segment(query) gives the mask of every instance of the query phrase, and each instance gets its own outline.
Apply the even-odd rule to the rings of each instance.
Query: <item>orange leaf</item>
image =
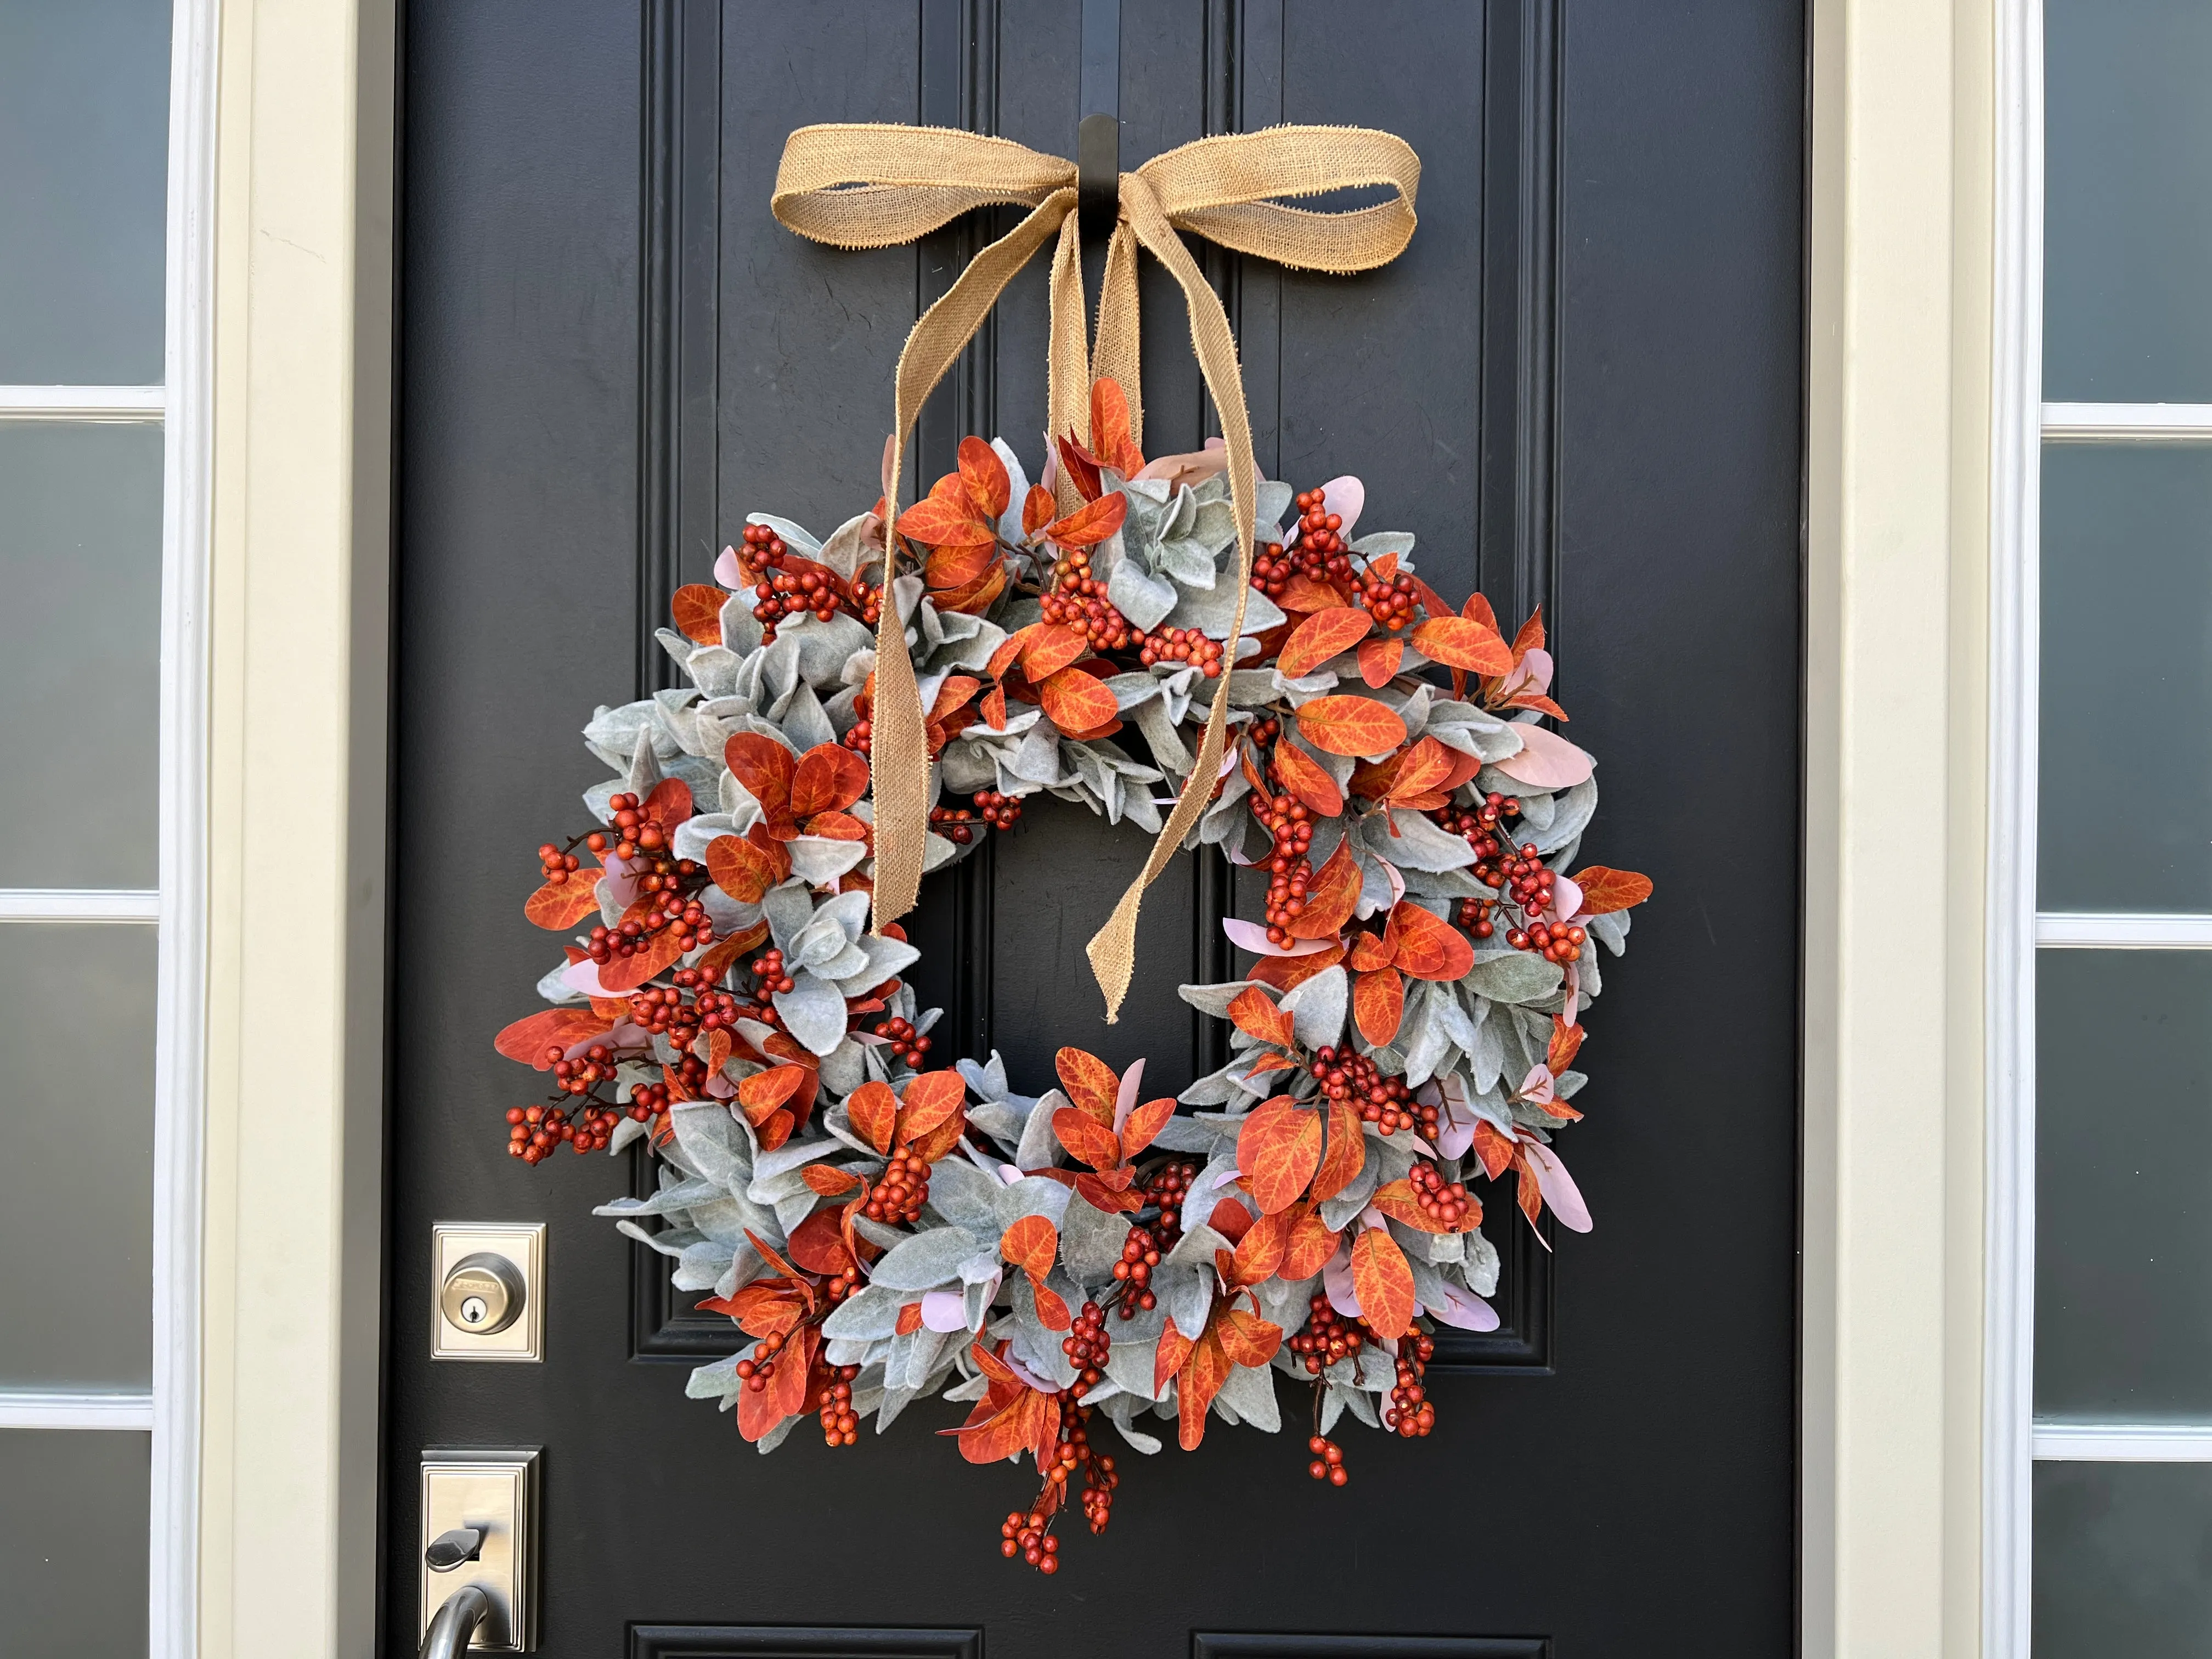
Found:
[[[1327,1146],[1311,1184],[1313,1201],[1318,1205],[1336,1195],[1357,1178],[1363,1169],[1366,1155],[1365,1142],[1358,1115],[1347,1101],[1330,1100],[1327,1110]]]
[[[1042,631],[1047,625],[1037,622],[1018,629],[1010,635],[994,650],[983,671],[986,677],[993,680],[1000,678],[1016,661],[1031,639]]]
[[[742,903],[757,903],[781,878],[772,858],[750,841],[733,834],[717,836],[708,847],[706,862],[710,878],[727,896]]]
[[[1073,628],[1054,624],[1037,624],[1021,631],[1026,637],[1020,653],[1024,674],[1033,683],[1041,684],[1083,656],[1090,647],[1086,635]]]
[[[1169,1379],[1178,1372],[1195,1346],[1170,1320],[1164,1323],[1156,1348],[1156,1365],[1152,1392],[1157,1395]]]
[[[659,818],[665,825],[672,829],[692,815],[694,809],[690,787],[682,779],[665,778],[647,793],[643,805],[647,817]]]
[[[910,1142],[918,1141],[939,1128],[963,1107],[966,1086],[961,1073],[946,1068],[916,1076],[907,1084],[896,1131],[898,1139]]]
[[[530,1065],[538,1071],[549,1070],[553,1062],[546,1052],[556,1046],[565,1051],[577,1043],[604,1036],[616,1022],[584,1008],[563,1007],[546,1010],[508,1024],[495,1037],[495,1050],[508,1059]]]
[[[957,500],[931,495],[901,514],[897,526],[900,534],[929,547],[992,547],[995,537],[993,526],[977,516],[964,491]]]
[[[1334,943],[1323,950],[1293,957],[1262,957],[1246,971],[1245,977],[1284,992],[1295,988],[1297,985],[1340,963],[1345,955],[1343,945]]]
[[[1570,1025],[1562,1016],[1553,1015],[1553,1031],[1547,1043],[1546,1066],[1556,1076],[1571,1066],[1585,1039],[1587,1030],[1577,1024]]]
[[[860,1177],[846,1169],[817,1163],[805,1166],[802,1177],[811,1189],[824,1196],[836,1196],[854,1189],[862,1184]]]
[[[1064,733],[1082,733],[1114,721],[1119,714],[1115,695],[1100,679],[1079,668],[1066,667],[1050,676],[1038,689],[1044,712]]]
[[[1039,529],[1050,522],[1057,507],[1053,493],[1041,485],[1031,485],[1024,499],[1023,514],[1023,530],[1025,537],[1034,537]]]
[[[824,838],[866,842],[871,838],[870,827],[863,821],[841,811],[828,811],[816,814],[806,821],[805,828],[807,834]]]
[[[1288,580],[1282,593],[1270,595],[1279,608],[1289,613],[1310,613],[1345,605],[1344,597],[1333,587],[1302,574],[1294,574]]]
[[[1295,1022],[1291,1015],[1282,1011],[1263,989],[1252,985],[1243,991],[1228,1005],[1227,1012],[1233,1023],[1245,1033],[1264,1042],[1287,1048],[1293,1043]]]
[[[1439,981],[1455,981],[1465,976],[1474,965],[1474,945],[1457,928],[1418,904],[1407,900],[1394,908],[1391,922],[1398,933],[1395,964],[1413,978]]]
[[[788,1235],[789,1253],[794,1263],[810,1272],[827,1275],[854,1273],[858,1267],[846,1249],[834,1208],[816,1211]]]
[[[1289,921],[1285,929],[1293,938],[1306,939],[1334,938],[1350,919],[1363,890],[1361,872],[1348,835],[1340,839],[1336,848],[1309,882],[1304,909]]]
[[[1297,625],[1285,642],[1279,655],[1279,665],[1285,677],[1294,678],[1304,676],[1367,636],[1372,628],[1373,617],[1364,608],[1338,605],[1317,611]]]
[[[1440,787],[1453,771],[1456,751],[1449,750],[1431,737],[1422,737],[1405,755],[1389,787],[1389,798],[1395,802],[1424,795]]]
[[[869,763],[856,752],[838,744],[822,744],[808,750],[797,763],[788,805],[794,819],[806,819],[823,811],[842,811],[860,800],[869,787]]]
[[[1358,695],[1334,695],[1312,699],[1297,709],[1299,734],[1315,747],[1335,755],[1358,757],[1384,754],[1405,742],[1407,734],[1402,718],[1379,701]]]
[[[1518,631],[1511,647],[1511,661],[1516,665],[1529,649],[1543,647],[1546,642],[1546,633],[1541,608],[1540,605]]]
[[[1428,658],[1444,665],[1492,677],[1509,672],[1516,659],[1496,632],[1468,617],[1431,616],[1412,629],[1409,637],[1414,648]]]
[[[989,576],[1000,560],[994,544],[988,544],[940,548],[931,552],[925,562],[926,580],[934,595],[971,590],[960,597],[971,597],[975,586]]]
[[[1380,1046],[1393,1041],[1402,1022],[1405,997],[1402,978],[1395,968],[1386,967],[1358,975],[1352,989],[1352,1013],[1359,1032],[1370,1045]]]
[[[1127,515],[1127,498],[1118,490],[1100,496],[1046,527],[1046,538],[1062,547],[1073,549],[1093,545],[1106,539],[1120,529]]]
[[[1409,1180],[1401,1178],[1378,1187],[1370,1201],[1383,1214],[1419,1231],[1433,1234],[1447,1233],[1454,1230],[1430,1215],[1422,1209]]]
[[[726,742],[724,756],[726,764],[739,783],[760,803],[774,838],[788,841],[796,832],[789,811],[789,801],[798,762],[789,749],[781,742],[757,732],[742,732],[732,734]],[[784,834],[776,834],[777,825],[783,827]]]
[[[1009,1264],[1040,1281],[1049,1275],[1055,1261],[1058,1246],[1057,1227],[1047,1218],[1038,1214],[1018,1218],[1003,1231],[1000,1243],[1000,1254]]]
[[[1133,439],[1127,402],[1122,388],[1111,377],[1102,377],[1094,382],[1091,396],[1091,451],[1103,463],[1130,477],[1143,467],[1144,460]]]
[[[1281,1264],[1296,1217],[1295,1212],[1288,1210],[1261,1217],[1254,1222],[1237,1243],[1233,1257],[1234,1281],[1242,1286],[1257,1284],[1273,1275]]]
[[[668,927],[653,935],[647,946],[627,957],[617,957],[599,968],[600,986],[608,992],[625,992],[635,989],[678,962],[683,954],[675,927]]]
[[[1041,1443],[1048,1447],[1057,1438],[1060,1409],[1056,1399],[1023,1386],[1011,1401],[984,1422],[957,1431],[963,1458],[981,1464],[1000,1462],[1026,1450],[1036,1450]]]
[[[917,1301],[902,1305],[897,1316],[895,1332],[901,1335],[909,1335],[923,1327],[922,1304]]]
[[[1121,1163],[1121,1146],[1114,1133],[1079,1109],[1061,1107],[1054,1111],[1051,1124],[1062,1146],[1079,1161],[1101,1171],[1116,1169]]]
[[[1184,1450],[1194,1450],[1202,1441],[1208,1408],[1227,1378],[1231,1364],[1218,1334],[1210,1327],[1194,1348],[1178,1375],[1179,1443]]]
[[[1032,1278],[1030,1282],[1032,1297],[1039,1321],[1049,1330],[1066,1331],[1072,1329],[1073,1318],[1064,1299],[1039,1278]]]
[[[775,1369],[766,1387],[757,1391],[747,1389],[739,1391],[737,1416],[740,1433],[750,1442],[757,1442],[783,1421],[804,1408],[809,1375],[819,1339],[818,1327],[802,1327],[795,1340],[787,1343],[778,1357]]]
[[[526,918],[542,928],[564,930],[599,908],[597,895],[598,874],[587,867],[568,873],[558,884],[549,880],[531,895],[525,906]]]
[[[1390,965],[1395,955],[1395,934],[1388,933],[1381,938],[1364,928],[1354,932],[1350,941],[1347,965],[1356,973],[1367,973]]]
[[[1125,1159],[1134,1159],[1148,1147],[1175,1112],[1176,1099],[1169,1096],[1145,1103],[1133,1108],[1125,1123],[1120,1137]]]
[[[1086,502],[1099,499],[1102,485],[1098,463],[1083,445],[1075,441],[1072,428],[1069,434],[1054,441],[1062,471]]]
[[[701,584],[687,584],[678,588],[672,597],[672,615],[677,629],[696,645],[718,645],[721,643],[720,611],[729,595],[717,586]]]
[[[1350,1254],[1353,1291],[1369,1326],[1385,1340],[1403,1336],[1411,1327],[1415,1296],[1412,1271],[1401,1248],[1384,1229],[1361,1226],[1356,1231]]]
[[[1240,1366],[1258,1367],[1268,1364],[1279,1346],[1283,1334],[1279,1327],[1252,1312],[1238,1308],[1225,1308],[1217,1318],[1213,1328],[1227,1358]]]
[[[1323,817],[1335,817],[1343,811],[1345,802],[1343,793],[1329,773],[1296,744],[1286,739],[1279,742],[1274,751],[1274,764],[1286,788],[1311,811]]]
[[[812,1074],[809,1067],[787,1063],[744,1078],[738,1085],[738,1099],[749,1121],[757,1127],[771,1111],[783,1105]]]
[[[1577,914],[1601,915],[1626,910],[1649,899],[1654,889],[1650,878],[1639,873],[1598,866],[1589,866],[1573,873],[1572,878],[1583,895],[1583,904]]]
[[[1471,594],[1461,609],[1460,614],[1480,623],[1494,633],[1502,633],[1494,611],[1486,596],[1478,592]],[[1438,614],[1449,614],[1449,607],[1438,607]]]
[[[888,1154],[892,1146],[899,1102],[888,1085],[873,1079],[864,1082],[848,1097],[847,1108],[854,1133],[880,1153]]]
[[[979,706],[984,722],[995,731],[1004,731],[1007,718],[1007,696],[1004,688],[994,688],[980,701]]]
[[[1513,1164],[1517,1154],[1515,1144],[1486,1120],[1478,1120],[1474,1131],[1472,1147],[1489,1178],[1495,1180]]]
[[[1118,1075],[1102,1060],[1083,1050],[1064,1046],[1055,1053],[1054,1069],[1064,1089],[1076,1106],[1097,1122],[1110,1130],[1116,1110],[1120,1082]]]
[[[926,1134],[918,1134],[910,1139],[908,1148],[910,1154],[927,1164],[933,1164],[949,1153],[958,1143],[967,1127],[964,1109],[956,1108],[953,1113]]]
[[[1126,1167],[1107,1175],[1095,1175],[1085,1170],[1073,1176],[1073,1189],[1100,1212],[1134,1212],[1144,1208],[1144,1195],[1129,1186],[1131,1172]],[[1045,1171],[1045,1175],[1067,1175],[1065,1171]]]
[[[957,467],[969,499],[985,519],[994,523],[1006,510],[1011,500],[1011,480],[1002,462],[990,445],[976,436],[963,437],[957,450]]]
[[[1281,1263],[1276,1271],[1288,1282],[1298,1282],[1319,1273],[1338,1248],[1340,1236],[1329,1230],[1317,1212],[1301,1212],[1291,1224]]]
[[[1263,1215],[1286,1209],[1304,1192],[1317,1170],[1322,1152],[1323,1121],[1321,1111],[1297,1104],[1287,1096],[1278,1096],[1263,1103],[1250,1115],[1240,1130],[1237,1144],[1237,1166]]]
[[[1399,638],[1365,641],[1359,646],[1358,658],[1361,678],[1369,686],[1379,689],[1387,684],[1398,672],[1404,655],[1404,641]]]

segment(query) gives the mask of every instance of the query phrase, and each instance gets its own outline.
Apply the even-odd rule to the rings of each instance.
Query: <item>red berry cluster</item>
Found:
[[[823,1395],[818,1416],[827,1445],[832,1448],[854,1445],[857,1440],[858,1418],[852,1407],[853,1382],[860,1368],[857,1365],[831,1366],[817,1358],[816,1377]]]
[[[665,1082],[635,1085],[628,1109],[629,1116],[639,1122],[670,1110],[672,1101],[672,1092]]]
[[[547,884],[558,885],[565,883],[571,873],[579,870],[580,860],[572,849],[578,842],[572,841],[567,849],[550,842],[542,844],[538,850],[541,876]]]
[[[1094,1302],[1086,1301],[1074,1318],[1070,1334],[1062,1340],[1062,1350],[1079,1374],[1068,1392],[1079,1401],[1102,1379],[1110,1354],[1110,1341],[1106,1333],[1104,1310]]]
[[[917,1031],[913,1023],[902,1017],[890,1017],[876,1025],[873,1033],[886,1039],[894,1057],[919,1070],[932,1045],[932,1038]]]
[[[672,986],[647,986],[632,994],[629,1000],[630,1020],[653,1036],[667,1035],[678,1048],[686,1047],[702,1030],[710,1031],[732,1025],[746,1012],[746,1005],[729,992],[713,989],[697,989],[694,1001],[684,1001],[684,992],[698,985],[701,976],[688,968],[677,971]]]
[[[1364,1122],[1376,1123],[1386,1136],[1399,1129],[1415,1127],[1424,1118],[1423,1109],[1413,1102],[1402,1078],[1383,1075],[1370,1058],[1360,1054],[1348,1043],[1340,1048],[1327,1044],[1316,1052],[1309,1068],[1328,1099],[1345,1101],[1354,1108]],[[1433,1122],[1437,1109],[1429,1109],[1425,1118]]]
[[[872,720],[865,716],[855,720],[839,740],[843,745],[864,756],[872,754]]]
[[[1324,582],[1351,580],[1352,562],[1340,534],[1342,517],[1326,512],[1325,490],[1316,489],[1298,494],[1295,501],[1300,513],[1297,544],[1288,550],[1280,544],[1265,544],[1255,553],[1250,585],[1272,597],[1281,595],[1294,574]]]
[[[918,1220],[929,1193],[929,1166],[924,1160],[908,1151],[894,1152],[878,1183],[870,1191],[862,1212],[871,1220],[894,1224]]]
[[[750,525],[743,533],[743,551],[739,554],[741,569],[754,581],[754,616],[763,625],[763,643],[772,643],[776,636],[776,623],[784,617],[811,613],[824,623],[839,610],[841,599],[835,574],[812,568],[793,574],[784,568],[788,549],[767,525]]]
[[[754,981],[751,1004],[739,1006],[744,1016],[773,1026],[780,1025],[782,1020],[771,999],[775,994],[787,994],[795,989],[795,979],[787,972],[781,950],[771,947],[751,958],[747,965]]]
[[[1010,830],[1018,822],[1023,811],[1023,799],[1019,797],[987,789],[975,792],[973,797],[974,805],[985,823],[996,830]]]
[[[1554,872],[1542,863],[1534,842],[1522,844],[1516,857],[1500,860],[1486,877],[1479,868],[1477,877],[1493,885],[1503,884],[1513,902],[1522,907],[1528,926],[1509,929],[1506,940],[1513,948],[1539,953],[1547,960],[1565,963],[1578,961],[1588,933],[1580,926],[1556,925],[1544,919],[1541,913],[1550,906],[1557,878]]]
[[[509,1127],[508,1153],[534,1165],[550,1155],[557,1146],[566,1141],[579,1155],[606,1147],[621,1113],[593,1104],[580,1107],[573,1120],[569,1113],[558,1106],[533,1105],[525,1108],[510,1108],[505,1115]]]
[[[588,1096],[600,1081],[612,1081],[616,1075],[616,1064],[611,1050],[605,1044],[594,1043],[588,1047],[580,1059],[572,1060],[563,1057],[567,1051],[557,1045],[548,1046],[545,1056],[550,1066],[556,1090],[564,1094],[578,1097]]]
[[[1199,666],[1204,678],[1218,679],[1222,672],[1224,647],[1221,642],[1209,639],[1200,629],[1169,629],[1159,634],[1139,635],[1139,659],[1146,668],[1164,662],[1188,662]]]
[[[750,1357],[738,1361],[735,1367],[736,1375],[744,1382],[748,1389],[756,1392],[763,1391],[775,1374],[787,1339],[785,1333],[773,1333],[759,1340]]]
[[[1157,1219],[1132,1225],[1125,1240],[1121,1260],[1114,1264],[1113,1277],[1127,1286],[1117,1301],[1120,1316],[1125,1320],[1157,1305],[1157,1296],[1149,1287],[1152,1273],[1182,1236],[1182,1206],[1199,1167],[1192,1162],[1164,1164],[1141,1178],[1138,1188],[1149,1205],[1158,1205]]]
[[[1280,945],[1290,941],[1290,924],[1303,911],[1311,872],[1307,854],[1314,835],[1311,810],[1288,793],[1268,794],[1255,792],[1250,799],[1252,815],[1271,837],[1270,853],[1262,864],[1271,876],[1263,914],[1269,942]],[[1266,778],[1272,787],[1280,790],[1280,781],[1270,765]]]
[[[1376,1340],[1362,1319],[1346,1319],[1337,1313],[1324,1293],[1316,1293],[1310,1300],[1310,1314],[1305,1329],[1286,1340],[1289,1351],[1299,1358],[1308,1374],[1318,1376],[1332,1364],[1349,1357],[1355,1359],[1364,1347]]]
[[[1460,901],[1457,912],[1458,925],[1478,939],[1488,939],[1495,933],[1495,924],[1492,918],[1492,912],[1495,901],[1475,898],[1467,898]]]
[[[1425,1437],[1432,1432],[1436,1417],[1433,1403],[1426,1398],[1424,1382],[1425,1364],[1434,1357],[1433,1338],[1415,1331],[1401,1340],[1395,1362],[1395,1382],[1390,1396],[1391,1404],[1382,1413],[1384,1425],[1405,1437]]]
[[[1325,1480],[1340,1488],[1348,1483],[1348,1472],[1345,1465],[1342,1448],[1332,1440],[1317,1434],[1310,1438],[1309,1448],[1315,1459],[1309,1466],[1309,1474],[1315,1480]]]
[[[1094,651],[1127,650],[1139,636],[1126,617],[1106,598],[1106,583],[1091,574],[1089,549],[1068,550],[1053,570],[1053,588],[1041,598],[1041,617],[1045,623],[1072,627],[1083,635]]]
[[[1368,573],[1358,580],[1362,604],[1379,626],[1395,633],[1413,622],[1416,594],[1412,575],[1401,572],[1390,578]]]
[[[968,807],[938,806],[930,809],[929,823],[933,830],[958,845],[969,845],[974,836],[978,823],[974,811]]]
[[[864,623],[872,629],[878,623],[882,614],[883,588],[880,584],[870,584],[856,575],[851,581],[851,605]]]
[[[1040,1511],[1011,1512],[1001,1526],[1000,1553],[1008,1559],[1019,1558],[1047,1576],[1057,1572],[1059,1565],[1057,1556],[1060,1540],[1046,1530],[1050,1519]]]
[[[615,857],[626,860],[659,854],[669,843],[669,830],[657,817],[648,817],[641,798],[633,792],[614,794],[609,801],[609,830],[594,831],[586,838],[586,845],[594,853],[605,853],[611,847]],[[659,890],[658,885],[646,888],[641,875],[641,891]],[[647,873],[659,874],[657,860]]]
[[[714,939],[713,924],[696,896],[707,883],[704,869],[692,860],[678,860],[669,854],[670,831],[657,817],[649,817],[638,795],[626,793],[611,798],[609,830],[587,836],[585,842],[595,854],[611,851],[616,859],[634,861],[630,871],[641,896],[653,900],[641,915],[626,916],[617,927],[594,926],[586,944],[592,961],[603,964],[634,955],[664,931],[672,931],[679,948],[687,952]]]
[[[1409,1171],[1408,1181],[1422,1212],[1443,1227],[1454,1227],[1468,1214],[1471,1204],[1463,1182],[1446,1182],[1439,1170],[1431,1164],[1418,1160]]]

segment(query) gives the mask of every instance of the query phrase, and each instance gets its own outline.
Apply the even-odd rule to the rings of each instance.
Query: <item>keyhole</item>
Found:
[[[482,1297],[477,1296],[470,1296],[462,1302],[461,1311],[464,1322],[471,1326],[482,1323],[488,1315],[487,1304]]]

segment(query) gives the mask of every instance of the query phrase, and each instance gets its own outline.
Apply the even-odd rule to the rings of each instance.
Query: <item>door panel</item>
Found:
[[[1439,1431],[1419,1446],[1354,1436],[1349,1488],[1316,1488],[1295,1441],[1224,1431],[1194,1455],[1129,1456],[1112,1530],[1071,1539],[1050,1581],[998,1559],[996,1523],[1030,1489],[1012,1471],[970,1468],[933,1434],[957,1408],[917,1406],[883,1438],[836,1454],[801,1434],[766,1460],[683,1388],[680,1364],[729,1351],[727,1322],[690,1312],[653,1256],[587,1213],[634,1176],[622,1164],[563,1158],[532,1171],[506,1157],[500,1115],[529,1085],[489,1046],[545,966],[544,939],[520,919],[535,845],[598,774],[574,735],[593,710],[669,683],[652,628],[754,509],[828,529],[873,496],[896,355],[915,314],[1012,215],[979,215],[914,248],[845,254],[783,232],[766,210],[783,135],[808,122],[871,118],[969,126],[1072,154],[1080,7],[1072,0],[565,0],[523,11],[417,0],[407,41],[386,1628],[395,1653],[415,1631],[415,1459],[430,1444],[543,1444],[547,1654],[1775,1654],[1792,1640],[1802,21],[1793,9],[1735,0],[1675,5],[1400,0],[1348,10],[1323,0],[1122,0],[1123,165],[1204,134],[1290,120],[1386,126],[1423,155],[1419,233],[1391,268],[1355,279],[1291,274],[1199,247],[1237,324],[1262,469],[1304,487],[1352,471],[1446,592],[1479,585],[1514,617],[1546,604],[1577,736],[1606,764],[1594,847],[1660,884],[1596,1017],[1602,1060],[1571,1157],[1600,1227],[1549,1254],[1501,1200],[1485,1225],[1506,1257],[1498,1334],[1455,1338],[1434,1374]],[[1145,854],[1139,837],[1041,799],[1021,828],[924,888],[925,1001],[947,1009],[939,1053],[1004,1051],[1018,1086],[1073,1041],[1170,1087],[1218,1063],[1222,1036],[1174,998],[1175,984],[1233,974],[1218,916],[1251,901],[1214,855],[1181,860],[1148,895],[1137,983],[1120,1024],[1104,1028],[1081,948]],[[425,1351],[432,1220],[545,1220],[550,1228],[544,1364],[432,1364]],[[1031,455],[1043,416],[1042,266],[1022,276],[923,419],[909,489],[946,468],[960,434],[999,432]],[[1173,284],[1145,261],[1147,450],[1188,448],[1211,429]]]

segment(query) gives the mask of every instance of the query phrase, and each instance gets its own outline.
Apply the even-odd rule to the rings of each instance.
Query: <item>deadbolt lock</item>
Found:
[[[464,1257],[447,1272],[441,1289],[441,1306],[446,1319],[459,1330],[486,1336],[505,1330],[521,1316],[528,1292],[521,1273],[509,1258],[489,1252],[477,1252]]]

